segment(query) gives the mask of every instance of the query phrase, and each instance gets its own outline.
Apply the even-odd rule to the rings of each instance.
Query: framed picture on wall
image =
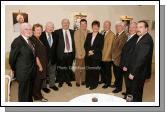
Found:
[[[82,15],[80,12],[79,15],[75,15],[74,18],[74,25],[73,23],[74,30],[78,30],[80,26],[80,20],[82,19],[86,19],[87,15]]]
[[[14,32],[19,32],[20,30],[20,24],[26,22],[28,22],[28,14],[27,13],[17,12],[18,13],[13,12],[13,22]]]
[[[121,19],[122,23],[123,21],[125,25],[125,30],[128,34],[129,26],[130,24],[133,19],[131,16],[122,16]]]

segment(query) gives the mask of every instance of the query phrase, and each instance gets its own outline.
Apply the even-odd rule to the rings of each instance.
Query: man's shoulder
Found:
[[[17,46],[21,44],[22,42],[21,38],[23,37],[20,35],[14,39],[11,45],[13,46]]]

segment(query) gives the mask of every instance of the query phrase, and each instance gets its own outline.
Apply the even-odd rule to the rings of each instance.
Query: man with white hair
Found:
[[[35,55],[35,51],[33,43],[31,42],[29,38],[32,36],[32,29],[31,25],[27,23],[22,23],[20,27],[20,35],[15,39],[14,40],[11,45],[11,49],[9,59],[9,63],[13,71],[17,81],[18,81],[19,87],[18,94],[18,98],[19,102],[32,102],[32,93],[33,87],[32,89],[33,84],[33,80],[34,80],[36,74]]]
[[[101,88],[109,88],[107,87],[111,86],[112,75],[111,71],[112,63],[112,47],[113,41],[115,37],[115,34],[110,30],[111,26],[111,22],[108,20],[106,20],[103,25],[104,30],[103,34],[104,38],[104,44],[102,52],[102,56],[101,69],[101,81],[105,82],[104,83],[104,86]]]
[[[133,51],[135,47],[138,37],[137,33],[136,35],[137,31],[137,23],[135,22],[131,22],[129,28],[128,40],[126,42],[122,50],[121,56],[121,60],[120,65],[124,73],[123,72],[125,81],[126,92],[121,94],[125,95],[124,96],[125,99],[128,93],[129,95],[130,93],[130,86],[132,85],[130,79],[128,77],[130,72],[130,68],[129,67],[131,62],[133,58],[131,57],[133,53]]]
[[[115,90],[113,90],[113,93],[117,93],[121,91],[122,91],[122,83],[123,81],[122,70],[120,66],[120,61],[122,50],[123,47],[127,40],[127,36],[125,30],[124,32],[125,27],[123,22],[117,22],[115,27],[116,29],[116,36],[113,42],[112,51],[112,56],[113,66],[113,70],[115,78],[114,86],[113,84],[112,87],[115,87]]]
[[[56,72],[56,66],[55,62],[53,65],[51,61],[53,56],[52,49],[53,51],[53,45],[54,45],[56,40],[55,36],[53,32],[54,30],[54,26],[53,22],[50,22],[50,21],[46,23],[45,30],[46,31],[42,32],[40,39],[45,46],[46,46],[47,52],[47,57],[48,61],[47,68],[47,75],[49,79],[49,87],[55,91],[59,90],[58,89],[56,85],[55,86]],[[50,91],[51,90],[47,88],[47,80],[44,80],[42,89],[45,93],[49,93]]]
[[[23,22],[24,24],[24,18],[22,14],[18,14],[16,17],[17,24],[16,22],[14,25],[14,32],[19,32],[20,30],[20,26]]]
[[[56,58],[55,58],[56,60],[52,60],[55,61],[57,60],[57,68],[58,75],[59,87],[62,87],[64,82],[66,82],[70,87],[72,86],[71,81],[73,77],[74,79],[74,74],[71,68],[72,68],[73,61],[75,57],[75,53],[74,36],[74,31],[70,29],[69,30],[69,26],[70,24],[69,19],[63,19],[61,25],[62,23],[62,29],[55,30],[56,40],[57,38],[55,48],[53,53],[55,54]]]

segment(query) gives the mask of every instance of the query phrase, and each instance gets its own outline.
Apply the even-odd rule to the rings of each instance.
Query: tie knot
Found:
[[[48,36],[51,37],[51,33],[48,33]]]

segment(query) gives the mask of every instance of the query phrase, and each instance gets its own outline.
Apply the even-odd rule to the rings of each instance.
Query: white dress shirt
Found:
[[[91,46],[92,46],[96,36],[93,37],[93,35],[91,41]]]
[[[64,53],[69,53],[73,51],[72,46],[72,42],[71,35],[69,30],[64,30],[63,28],[63,33],[65,46]],[[71,49],[67,50],[66,45],[66,41],[65,37],[66,39],[65,35],[65,31],[67,31],[68,38],[69,40],[70,48]]]
[[[122,34],[124,31],[123,29],[123,31],[118,33],[118,36]]]

